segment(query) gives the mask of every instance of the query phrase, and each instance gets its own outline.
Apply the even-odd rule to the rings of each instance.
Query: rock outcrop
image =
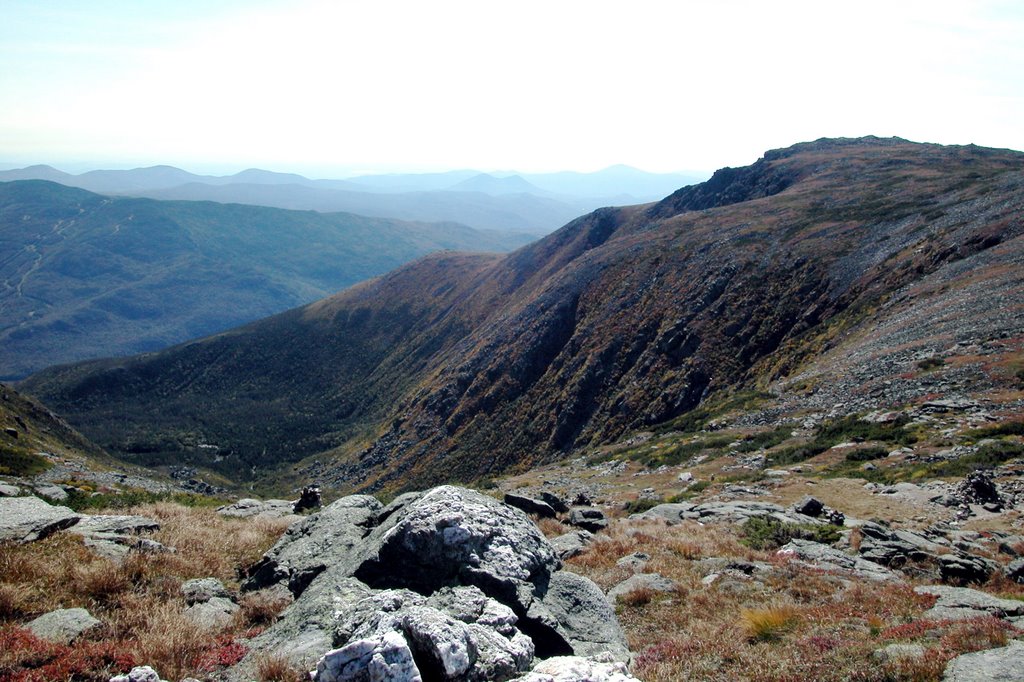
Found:
[[[15,497],[13,498],[0,498],[0,541],[29,542],[41,539],[55,532],[73,526],[83,517],[66,507],[52,505],[36,497]]]
[[[1007,646],[993,649],[964,654],[955,658],[948,663],[943,676],[944,682],[1014,682],[1024,679],[1024,641],[1011,641]]]
[[[528,672],[535,660],[561,656],[606,656],[611,661],[628,661],[630,655],[613,610],[600,589],[589,579],[563,570],[554,549],[524,513],[485,495],[451,485],[402,496],[385,507],[365,495],[343,498],[291,528],[260,563],[246,584],[252,588],[285,583],[296,597],[279,622],[252,641],[252,653],[232,671],[233,679],[244,679],[259,654],[285,655],[295,663],[314,667],[315,680],[509,680]]]

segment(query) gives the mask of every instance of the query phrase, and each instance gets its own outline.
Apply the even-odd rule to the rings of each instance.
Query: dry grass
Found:
[[[308,673],[293,666],[285,656],[262,655],[257,658],[256,665],[257,682],[301,682],[308,679]]]
[[[767,552],[754,551],[739,544],[736,529],[724,524],[685,523],[672,527],[654,522],[613,524],[605,538],[567,562],[569,569],[591,577],[605,590],[627,578],[632,571],[616,566],[617,559],[640,550],[652,556],[643,571],[657,572],[678,582],[681,589],[664,599],[638,591],[619,601],[618,615],[636,657],[632,672],[646,682],[676,682],[680,680],[752,680],[772,682],[834,681],[891,682],[938,682],[947,661],[960,653],[1001,644],[1008,633],[1006,624],[992,618],[977,622],[920,625],[923,612],[933,604],[935,598],[914,594],[912,585],[863,583],[809,568]],[[895,661],[881,665],[871,657],[873,651],[893,642],[919,642],[930,651],[924,659]],[[728,560],[769,564],[770,574],[757,580],[726,574],[707,587],[700,582],[706,574],[721,571]]]
[[[223,518],[210,510],[189,508],[170,503],[158,503],[129,510],[159,520],[162,528],[151,537],[176,551],[172,553],[130,553],[121,564],[94,555],[77,536],[59,533],[44,540],[23,545],[0,544],[0,627],[13,627],[54,608],[85,607],[105,624],[95,638],[105,644],[113,644],[126,658],[153,666],[165,678],[208,677],[210,672],[237,659],[245,651],[234,639],[256,624],[271,623],[287,603],[264,594],[243,598],[241,614],[219,639],[197,628],[184,614],[185,604],[179,592],[183,580],[213,576],[234,587],[245,568],[257,560],[282,534],[288,523],[271,519],[240,520]],[[67,663],[49,650],[43,658],[52,666]],[[32,672],[21,669],[18,675]]]
[[[792,605],[782,605],[763,608],[742,609],[739,618],[741,627],[746,631],[749,640],[766,642],[778,640],[782,635],[794,630],[801,618],[799,613]]]
[[[543,534],[550,539],[564,534],[571,531],[572,528],[555,519],[549,518],[543,518],[539,519],[535,519],[536,524]]]

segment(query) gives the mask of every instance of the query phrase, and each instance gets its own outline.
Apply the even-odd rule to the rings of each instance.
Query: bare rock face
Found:
[[[284,538],[265,556],[260,569],[288,583],[297,599],[273,626],[253,640],[251,654],[229,674],[229,679],[246,680],[259,653],[287,654],[294,662],[316,668],[313,674],[317,681],[353,680],[446,680],[464,682],[511,680],[526,673],[537,659],[566,655],[602,655],[611,660],[628,661],[629,652],[611,606],[595,583],[563,570],[554,550],[526,514],[479,492],[444,485],[423,493],[405,494],[384,508],[362,495],[342,499],[291,528]],[[308,583],[293,580],[296,572],[315,565],[321,568]]]
[[[83,517],[66,507],[51,505],[37,497],[16,497],[14,498],[0,498],[0,541],[29,542],[41,539],[55,532],[73,526]]]

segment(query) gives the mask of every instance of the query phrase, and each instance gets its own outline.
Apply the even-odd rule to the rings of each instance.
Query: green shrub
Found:
[[[1008,421],[996,425],[968,431],[965,435],[972,439],[979,440],[987,438],[992,438],[1007,435],[1024,435],[1024,421]]]
[[[793,539],[804,539],[829,544],[836,542],[840,536],[840,527],[829,524],[822,525],[785,523],[777,519],[766,516],[754,516],[746,521],[741,528],[741,543],[754,549],[761,550],[775,550],[785,545]]]
[[[791,438],[792,430],[792,426],[780,426],[772,431],[768,431],[746,436],[736,449],[740,452],[750,452],[762,449],[767,449],[775,446]]]
[[[868,448],[858,449],[850,452],[845,455],[845,461],[850,462],[866,462],[886,457],[888,453],[888,449],[878,446],[874,446]]]
[[[138,489],[133,489],[118,493],[105,493],[95,494],[81,490],[74,489],[69,492],[67,500],[60,503],[76,511],[83,511],[93,509],[124,509],[150,503],[170,501],[189,507],[212,507],[224,504],[224,500],[193,493],[177,492],[154,492]]]
[[[654,507],[664,503],[666,500],[659,498],[640,498],[627,502],[624,506],[624,511],[628,514],[639,514],[645,512]]]
[[[46,458],[19,447],[14,447],[0,442],[0,475],[13,476],[35,476],[48,470],[52,465]]]

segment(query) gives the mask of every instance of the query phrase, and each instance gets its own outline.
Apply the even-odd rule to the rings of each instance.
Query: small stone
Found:
[[[182,595],[185,599],[187,604],[192,605],[198,603],[204,603],[210,601],[213,597],[228,598],[229,594],[222,582],[215,578],[209,577],[210,578],[192,579],[183,583],[180,589]]]
[[[677,583],[656,573],[642,573],[634,575],[615,586],[608,593],[608,599],[613,602],[632,592],[639,590],[646,590],[665,593],[677,591],[678,587]]]

